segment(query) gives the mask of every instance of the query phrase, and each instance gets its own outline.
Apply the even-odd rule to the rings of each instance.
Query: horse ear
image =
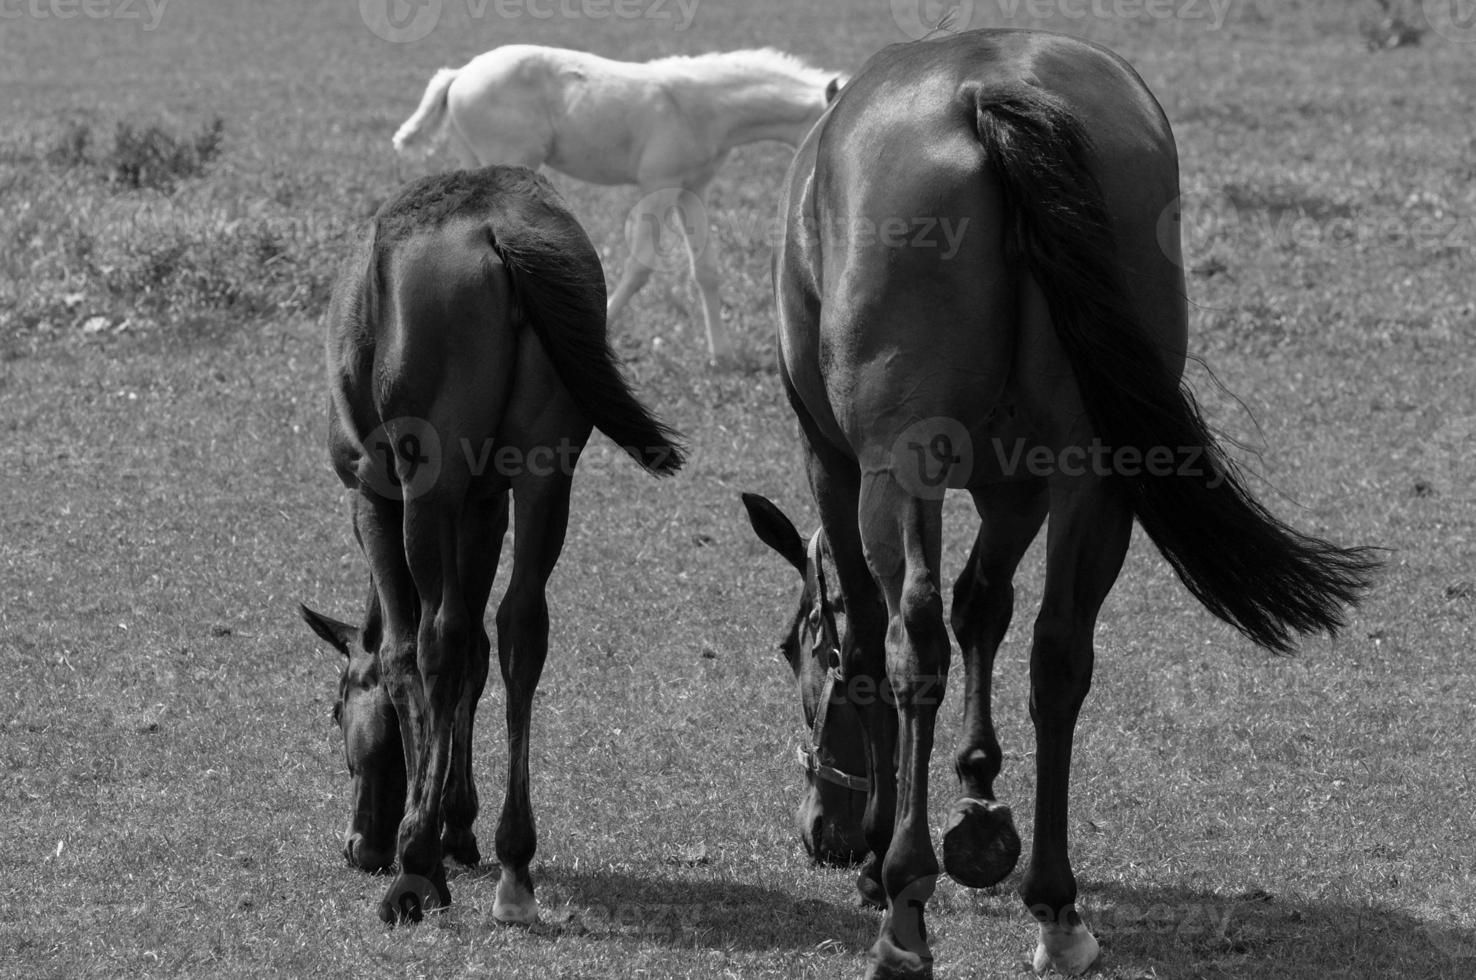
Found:
[[[836,76],[830,80],[826,87],[825,94],[825,100],[827,105],[834,101],[844,83],[841,76]]]
[[[357,645],[360,637],[360,629],[316,612],[303,604],[299,604],[299,612],[304,620],[317,635],[341,652],[345,657],[349,657],[353,646]]]
[[[799,571],[801,575],[806,575],[807,565],[805,544],[791,520],[771,501],[760,495],[743,492],[742,499],[752,526],[758,537]]]

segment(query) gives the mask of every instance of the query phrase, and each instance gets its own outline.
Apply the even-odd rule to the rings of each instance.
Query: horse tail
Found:
[[[593,246],[577,225],[567,230],[545,225],[535,235],[508,230],[493,237],[492,246],[508,271],[519,312],[538,337],[573,400],[592,423],[650,473],[659,476],[674,474],[685,462],[685,450],[679,443],[680,436],[657,418],[638,400],[608,343],[606,325],[606,293],[602,267]]]
[[[1034,277],[1046,299],[1054,328],[1071,364],[1089,418],[1099,438],[1111,446],[1136,448],[1142,461],[1153,447],[1167,447],[1176,454],[1172,475],[1121,474],[1138,521],[1192,594],[1210,611],[1260,645],[1283,653],[1291,648],[1291,633],[1335,632],[1344,624],[1343,608],[1360,600],[1380,562],[1371,548],[1343,548],[1296,531],[1267,511],[1248,491],[1236,467],[1216,443],[1194,399],[1135,309],[1116,258],[1116,242],[1102,190],[1093,172],[1091,139],[1061,99],[1031,86],[981,87],[973,93],[977,133],[992,172],[1002,181],[1009,247]],[[1179,465],[1184,451],[1199,454],[1194,465]]]
[[[398,129],[393,138],[394,149],[402,156],[427,155],[438,145],[444,136],[447,111],[447,95],[450,85],[460,73],[460,69],[442,68],[436,72],[428,84],[418,107],[408,120]]]

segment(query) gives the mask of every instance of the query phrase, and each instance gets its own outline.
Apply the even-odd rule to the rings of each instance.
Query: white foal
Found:
[[[679,227],[689,255],[691,272],[701,294],[710,359],[716,363],[732,363],[736,349],[721,319],[716,250],[705,210],[705,191],[733,147],[767,139],[797,145],[823,112],[841,78],[771,48],[663,58],[645,63],[620,62],[578,51],[531,45],[506,45],[479,56],[460,69],[442,69],[430,80],[419,107],[393,137],[395,149],[405,156],[427,154],[447,136],[465,167],[499,164],[548,167],[579,180],[605,185],[636,184],[642,194],[625,227],[632,253],[609,300],[608,318],[613,321],[649,278],[661,250],[660,231]]]

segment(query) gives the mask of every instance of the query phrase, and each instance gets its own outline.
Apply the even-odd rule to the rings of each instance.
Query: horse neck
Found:
[[[710,95],[712,106],[708,124],[720,129],[723,143],[730,147],[766,140],[777,140],[793,146],[798,145],[825,107],[824,87],[794,78],[778,75],[750,81],[744,84],[715,86]],[[699,115],[704,112],[703,107],[694,107]]]

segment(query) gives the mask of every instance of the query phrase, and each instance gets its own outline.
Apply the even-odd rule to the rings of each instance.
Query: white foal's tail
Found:
[[[444,135],[447,109],[447,91],[461,69],[442,68],[433,77],[427,86],[420,104],[415,112],[399,129],[393,137],[395,151],[403,156],[428,155],[440,142]]]

